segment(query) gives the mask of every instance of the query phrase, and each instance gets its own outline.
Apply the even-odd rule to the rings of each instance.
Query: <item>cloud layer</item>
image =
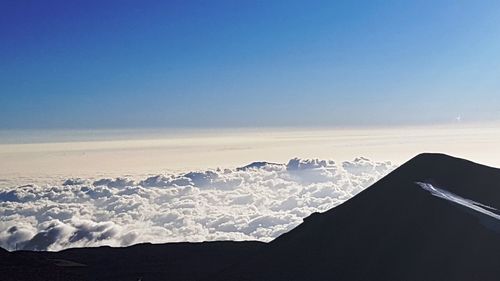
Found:
[[[28,185],[0,190],[0,246],[9,249],[56,250],[73,247],[108,245],[125,246],[141,242],[156,242],[223,240],[252,240],[269,241],[301,223],[303,218],[314,212],[327,210],[343,202],[391,171],[395,167],[389,162],[376,162],[363,158],[357,158],[352,161],[339,163],[330,160],[304,159],[295,158],[284,164],[256,162],[242,168],[234,169],[199,171],[180,174],[159,175],[138,181],[125,178],[103,179],[92,181],[84,179],[68,179],[59,185]]]

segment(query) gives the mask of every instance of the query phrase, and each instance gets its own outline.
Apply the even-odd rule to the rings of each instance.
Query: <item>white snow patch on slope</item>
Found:
[[[415,183],[425,190],[430,192],[431,194],[435,196],[465,207],[498,220],[500,220],[500,215],[492,211],[499,211],[494,208],[472,200],[461,197],[453,193],[443,189],[435,187],[432,184],[420,182]]]

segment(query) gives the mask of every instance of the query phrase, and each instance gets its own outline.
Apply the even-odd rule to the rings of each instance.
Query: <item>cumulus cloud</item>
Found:
[[[301,223],[303,218],[314,212],[327,210],[343,202],[391,171],[395,167],[389,162],[377,162],[364,158],[357,158],[352,161],[337,163],[331,160],[307,159],[294,158],[286,164],[256,162],[241,168],[220,170],[197,171],[179,174],[158,175],[140,180],[124,178],[92,180],[84,179],[68,179],[58,185],[29,185],[0,189],[0,246],[7,249],[58,250],[71,247],[98,246],[102,245],[125,246],[141,242],[152,242],[156,243],[180,241],[235,240],[252,240],[269,241]]]

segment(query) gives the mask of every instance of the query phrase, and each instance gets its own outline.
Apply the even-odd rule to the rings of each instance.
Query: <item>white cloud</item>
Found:
[[[141,242],[157,242],[220,240],[255,240],[268,241],[300,224],[303,218],[314,212],[327,210],[345,201],[392,170],[394,166],[389,162],[376,162],[363,158],[338,164],[330,160],[304,160],[296,158],[285,164],[257,162],[238,169],[214,170],[181,174],[160,175],[137,181],[125,178],[92,180],[82,179],[69,179],[58,185],[29,185],[12,188],[5,188],[0,191],[0,246],[9,249],[22,248],[40,250],[58,250],[70,247],[97,246],[102,245],[123,246]]]

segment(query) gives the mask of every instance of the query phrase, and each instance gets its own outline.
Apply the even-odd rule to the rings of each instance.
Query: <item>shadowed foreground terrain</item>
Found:
[[[210,242],[206,243],[142,244],[124,248],[105,247],[81,249],[71,249],[58,252],[0,252],[0,275],[3,280],[141,280],[252,280],[256,281],[269,280],[499,280],[500,271],[500,170],[441,154],[421,154],[412,159],[381,180],[346,202],[324,213],[311,215],[298,227],[269,243],[249,242]]]
[[[140,244],[128,247],[120,248],[105,247],[68,249],[58,252],[19,251],[14,253],[4,252],[9,256],[1,255],[0,268],[0,280],[125,280],[199,280],[209,275],[214,274],[228,266],[238,262],[242,262],[241,258],[253,255],[265,243],[259,242],[228,242],[179,243],[157,244]],[[5,276],[10,276],[10,278],[4,279]]]

